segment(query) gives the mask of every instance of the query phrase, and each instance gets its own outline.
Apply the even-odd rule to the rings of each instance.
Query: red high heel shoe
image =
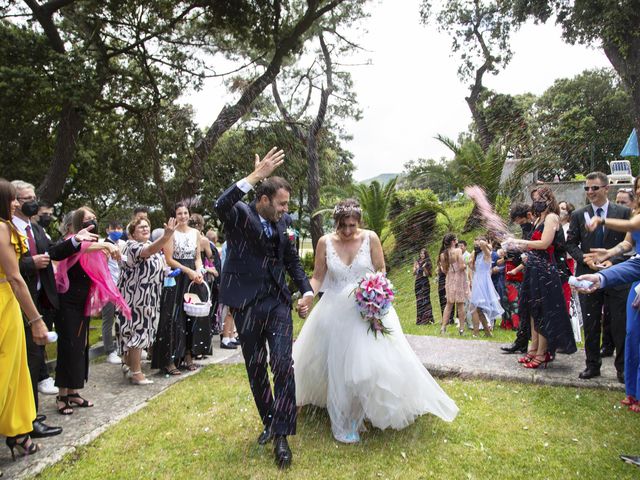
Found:
[[[523,364],[524,369],[525,368],[532,369],[537,369],[541,367],[546,369],[548,363],[546,355],[535,355],[533,359],[529,362]]]
[[[629,395],[624,399],[620,401],[620,403],[625,406],[629,406],[637,404],[639,402],[633,396]]]
[[[523,364],[531,362],[536,356],[536,350],[532,350],[527,352],[525,356],[523,357],[518,358],[518,363]]]

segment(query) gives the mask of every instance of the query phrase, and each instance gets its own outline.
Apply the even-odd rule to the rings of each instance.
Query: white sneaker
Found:
[[[59,392],[59,388],[55,386],[54,381],[50,376],[44,380],[38,382],[38,391],[43,394],[48,395],[57,395]]]
[[[146,350],[142,350],[141,353],[141,360],[147,360],[148,356],[148,354]]]
[[[106,356],[106,362],[110,364],[115,364],[120,365],[122,362],[121,358],[119,357],[115,351]]]

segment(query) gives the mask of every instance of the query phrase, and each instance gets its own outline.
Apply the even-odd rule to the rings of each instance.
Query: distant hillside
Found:
[[[403,175],[399,173],[384,173],[386,174],[381,174],[375,177],[364,180],[357,183],[368,185],[372,183],[373,181],[377,181],[383,186],[394,178],[398,177]]]

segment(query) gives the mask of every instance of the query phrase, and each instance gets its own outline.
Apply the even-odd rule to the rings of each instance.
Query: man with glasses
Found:
[[[607,175],[601,172],[592,172],[587,175],[584,189],[589,204],[573,212],[567,234],[566,246],[569,253],[576,261],[576,276],[596,272],[613,264],[623,262],[626,258],[621,255],[613,258],[601,264],[596,264],[592,261],[585,261],[584,254],[589,252],[593,248],[612,248],[624,239],[625,233],[606,229],[606,222],[593,232],[587,231],[585,213],[592,217],[596,215],[605,218],[629,219],[631,212],[629,208],[609,202],[608,197],[609,188]],[[624,347],[626,332],[626,302],[629,286],[606,288],[590,294],[580,294],[585,340],[586,368],[578,377],[586,380],[600,375],[601,359],[601,335],[604,324],[609,324],[616,353],[614,363],[616,368],[618,381],[624,384]]]
[[[12,182],[16,190],[16,197],[21,207],[15,211],[12,221],[17,230],[27,239],[28,252],[19,259],[20,272],[28,287],[33,300],[39,311],[48,316],[55,310],[58,304],[58,299],[49,250],[51,244],[44,231],[36,222],[31,220],[38,212],[39,208],[34,186],[25,182],[17,180]],[[58,390],[48,373],[45,361],[44,347],[34,344],[29,328],[25,328],[28,363],[36,408],[39,406],[38,391],[47,394],[57,394]],[[31,436],[35,438],[47,437],[60,434],[63,428],[49,426],[44,423],[45,415],[38,415],[34,421]],[[60,244],[52,254],[54,258],[58,258],[56,254],[68,256],[75,252],[75,248],[69,240],[68,244]]]

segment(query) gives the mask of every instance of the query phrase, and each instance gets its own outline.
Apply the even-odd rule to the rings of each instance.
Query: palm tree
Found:
[[[447,137],[439,135],[435,138],[449,148],[454,155],[454,159],[444,168],[439,165],[433,167],[429,166],[423,169],[422,174],[431,176],[449,184],[457,191],[462,191],[466,186],[477,185],[484,189],[490,202],[495,205],[496,201],[503,190],[501,183],[501,176],[506,159],[506,155],[497,144],[490,145],[486,153],[476,141],[466,140],[459,144]],[[468,231],[479,226],[482,222],[475,207],[465,224],[464,231]]]
[[[351,185],[347,188],[337,189],[333,187],[324,188],[322,192],[322,207],[314,212],[313,215],[330,215],[333,211],[333,205],[341,199],[348,198],[356,198],[360,204],[363,211],[362,221],[365,226],[375,232],[384,242],[383,233],[389,222],[388,218],[390,205],[394,194],[397,182],[397,176],[384,185],[380,184],[377,180],[368,185],[362,184]]]
[[[363,211],[363,222],[369,229],[373,231],[383,240],[382,234],[385,228],[388,224],[388,217],[390,204],[394,194],[397,181],[397,176],[383,186],[377,181],[373,181],[370,185],[359,184],[355,187],[358,200]]]

